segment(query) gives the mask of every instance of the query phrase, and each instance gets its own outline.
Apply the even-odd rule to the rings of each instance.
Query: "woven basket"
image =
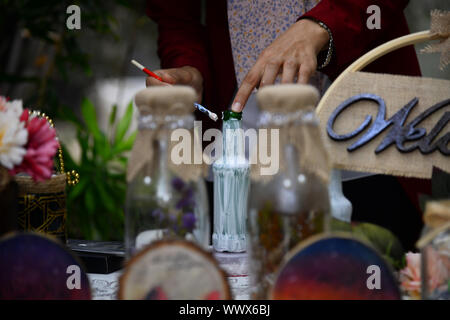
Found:
[[[36,182],[29,176],[15,176],[15,180],[19,187],[18,200],[17,221],[19,230],[40,232],[49,235],[53,236],[65,243],[67,238],[66,229],[66,220],[67,216],[66,203],[66,174],[57,174],[48,180],[41,182]]]

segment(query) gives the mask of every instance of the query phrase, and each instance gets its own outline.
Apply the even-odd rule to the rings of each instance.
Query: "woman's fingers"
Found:
[[[272,42],[261,54],[258,58],[254,66],[246,76],[237,93],[232,105],[232,110],[239,112],[243,109],[250,95],[255,87],[273,84],[282,67],[281,83],[294,83],[297,76],[297,83],[306,84],[316,69],[317,65],[317,54],[326,47],[329,41],[329,35],[327,31],[314,21],[306,19],[302,19],[294,24],[285,32]]]
[[[298,64],[295,60],[294,60],[289,59],[284,62],[283,67],[281,82],[282,83],[293,83],[295,78],[298,74],[299,69]]]
[[[261,64],[257,62],[254,66],[249,72],[244,79],[241,85],[238,90],[231,107],[232,111],[237,112],[241,112],[245,105],[250,95],[256,86],[260,83],[261,79],[262,72],[263,70]]]
[[[197,97],[197,101],[201,102],[202,95],[203,89],[203,78],[200,72],[196,68],[189,66],[186,66],[178,68],[164,69],[154,71],[154,73],[161,77],[163,81],[160,81],[152,77],[146,77],[146,86],[160,86],[181,85],[185,85],[190,86],[196,91]]]
[[[310,78],[316,69],[316,64],[317,64],[316,60],[312,59],[308,59],[310,60],[306,60],[300,65],[298,77],[298,83],[301,84],[306,84],[308,83]]]
[[[260,87],[262,87],[266,85],[270,85],[274,83],[280,69],[281,63],[277,61],[269,61],[265,66],[263,75],[262,76],[260,83]]]
[[[176,79],[169,73],[165,70],[157,70],[153,72],[163,79],[163,81],[161,81],[152,77],[147,77],[146,80],[146,85],[147,87],[152,86],[167,86],[171,84],[176,84]]]

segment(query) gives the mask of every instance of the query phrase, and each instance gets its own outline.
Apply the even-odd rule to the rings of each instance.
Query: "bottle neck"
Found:
[[[258,122],[258,126],[261,127],[281,128],[285,126],[306,124],[316,126],[320,125],[314,111],[309,109],[301,109],[295,112],[287,113],[280,113],[265,111],[261,112]]]
[[[194,125],[194,117],[192,114],[180,115],[163,115],[147,114],[139,117],[138,122],[138,130],[152,130],[167,129],[171,130],[179,128],[192,129]]]
[[[158,168],[160,171],[164,171],[167,167],[168,159],[168,136],[167,138],[165,134],[163,138],[161,139],[156,140],[158,141],[154,141],[154,149],[157,160],[157,164]]]
[[[227,110],[222,113],[222,117],[223,121],[227,121],[231,119],[242,120],[242,112],[236,112],[229,110]]]

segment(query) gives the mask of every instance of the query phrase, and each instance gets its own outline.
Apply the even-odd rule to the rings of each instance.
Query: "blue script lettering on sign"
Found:
[[[354,131],[346,134],[340,135],[333,130],[334,123],[341,112],[356,102],[364,100],[372,101],[378,103],[378,112],[375,120],[368,130],[363,134],[361,138],[347,148],[349,152],[354,151],[369,142],[390,126],[392,126],[388,133],[375,150],[375,153],[380,153],[394,143],[400,152],[411,152],[418,148],[422,154],[428,154],[433,152],[437,149],[445,156],[450,155],[449,143],[450,141],[450,132],[447,132],[433,143],[434,140],[450,121],[450,111],[446,111],[431,131],[427,134],[426,129],[419,126],[421,122],[435,112],[447,106],[450,106],[450,99],[445,100],[434,105],[420,114],[413,120],[405,125],[405,122],[410,112],[418,104],[418,98],[414,98],[388,120],[386,120],[386,106],[384,100],[377,95],[365,93],[353,96],[342,103],[334,110],[327,122],[327,132],[330,138],[336,141],[343,141],[348,140],[356,136],[368,127],[372,121],[372,116],[367,115],[362,124]],[[410,143],[407,147],[405,143],[416,141],[416,143]]]

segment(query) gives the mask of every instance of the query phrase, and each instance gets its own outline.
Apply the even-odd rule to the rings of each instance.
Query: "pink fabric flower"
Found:
[[[413,298],[420,298],[421,288],[421,253],[412,253],[410,252],[406,254],[406,260],[407,264],[405,268],[400,271],[401,287],[410,294]],[[440,286],[445,285],[449,276],[449,270],[445,265],[441,257],[432,247],[427,248],[428,281],[429,289],[434,290]]]
[[[420,297],[421,283],[421,253],[416,253],[408,252],[406,255],[406,267],[400,271],[400,275],[401,285],[402,288],[413,296],[418,298]]]
[[[46,119],[36,117],[29,119],[28,113],[25,109],[20,119],[26,123],[26,128],[28,131],[28,141],[26,147],[27,151],[23,159],[22,163],[14,168],[12,173],[16,174],[20,172],[24,172],[30,174],[34,180],[39,181],[51,178],[53,166],[53,159],[59,146],[59,144],[56,138],[56,132],[54,128],[51,128]]]
[[[449,269],[445,264],[444,260],[449,258],[442,256],[435,250],[431,247],[429,247],[425,250],[427,250],[428,265],[429,273],[428,271],[429,277],[429,286],[430,290],[434,290],[443,285],[447,287],[447,282],[449,278]]]

